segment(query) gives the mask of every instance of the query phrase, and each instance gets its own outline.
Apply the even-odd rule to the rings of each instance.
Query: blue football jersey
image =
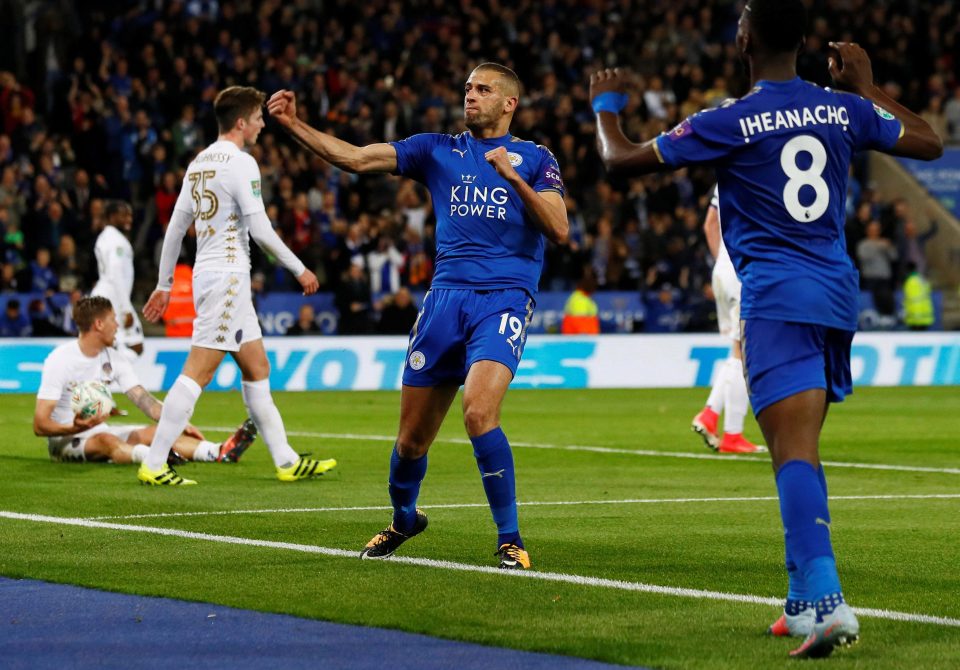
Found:
[[[543,236],[530,220],[520,197],[484,158],[485,153],[500,146],[506,147],[511,164],[522,178],[537,192],[553,190],[563,195],[564,188],[558,164],[551,152],[543,146],[508,135],[492,139],[476,139],[468,131],[455,136],[443,134],[420,134],[392,143],[397,152],[397,173],[423,183],[430,191],[437,223],[437,261],[432,286],[438,288],[502,289],[522,288],[532,296],[536,294],[542,267],[545,242]]]
[[[903,133],[902,125],[890,112],[859,96],[826,89],[796,78],[781,82],[760,81],[745,97],[691,116],[667,134],[658,137],[655,146],[663,162],[672,168],[693,164],[712,164],[717,171],[723,238],[742,284],[741,314],[744,319],[758,318],[810,323],[855,331],[858,320],[858,274],[845,249],[845,204],[849,166],[854,152],[867,149],[889,150]]]

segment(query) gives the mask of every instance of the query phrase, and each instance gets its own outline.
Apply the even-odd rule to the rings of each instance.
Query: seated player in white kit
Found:
[[[79,331],[78,339],[55,348],[44,362],[34,417],[34,431],[37,436],[47,437],[50,459],[56,461],[111,461],[115,463],[141,463],[148,452],[156,430],[156,425],[110,425],[106,423],[108,415],[83,419],[72,412],[70,398],[76,384],[89,381],[99,381],[108,386],[115,384],[151,421],[159,420],[163,404],[141,385],[126,357],[113,348],[118,325],[111,303],[106,297],[83,298],[74,307],[74,315]],[[228,440],[219,444],[205,440],[199,430],[189,424],[177,439],[171,454],[174,460],[236,462],[255,439],[256,428],[249,419]]]

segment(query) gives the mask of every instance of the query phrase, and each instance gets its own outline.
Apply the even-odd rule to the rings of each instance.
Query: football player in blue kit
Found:
[[[428,517],[415,506],[427,466],[427,453],[461,384],[464,388],[463,405],[464,420],[498,532],[497,553],[500,569],[525,569],[531,564],[519,532],[512,451],[500,424],[500,406],[522,355],[542,266],[546,238],[561,244],[567,239],[568,223],[563,197],[564,187],[556,159],[547,148],[509,135],[509,127],[520,98],[520,83],[512,69],[486,62],[473,70],[465,84],[464,113],[467,132],[455,135],[433,133],[415,135],[401,141],[358,147],[312,128],[297,118],[293,93],[279,90],[268,102],[269,111],[299,143],[337,167],[353,173],[392,172],[424,183],[431,193],[437,224],[436,273],[411,333],[402,386],[400,426],[390,462],[389,491],[394,510],[392,524],[374,536],[361,552],[361,558],[388,558],[403,542],[426,529]]]
[[[742,284],[741,343],[751,403],[772,455],[784,529],[789,586],[784,615],[770,629],[771,634],[803,636],[805,642],[791,653],[794,657],[820,657],[859,638],[859,624],[853,611],[844,601],[831,542],[826,482],[818,451],[819,435],[829,405],[851,393],[850,348],[858,317],[858,275],[846,252],[843,229],[848,167],[855,152],[868,149],[928,160],[941,156],[943,144],[926,122],[888,97],[874,84],[870,62],[862,48],[852,43],[833,43],[829,69],[836,85],[850,93],[821,88],[796,77],[796,57],[804,42],[805,10],[801,0],[749,0],[740,18],[736,45],[749,70],[752,88],[746,96],[689,117],[670,132],[636,145],[620,129],[618,113],[626,103],[627,74],[607,69],[591,76],[591,100],[596,114],[599,152],[607,170],[635,174],[674,169],[694,164],[711,164],[717,172],[724,240]]]

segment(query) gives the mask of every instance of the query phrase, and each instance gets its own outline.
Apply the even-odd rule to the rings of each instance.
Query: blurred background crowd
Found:
[[[355,144],[395,140],[420,132],[462,132],[462,85],[472,66],[490,59],[513,67],[526,87],[511,133],[547,145],[557,157],[566,184],[571,244],[547,249],[541,289],[570,292],[585,276],[589,289],[637,292],[689,307],[681,329],[712,329],[711,261],[701,227],[714,176],[706,169],[609,182],[596,156],[587,82],[590,73],[604,66],[627,65],[637,72],[641,83],[624,116],[628,134],[637,139],[665,131],[689,114],[746,92],[747,79],[732,44],[742,3],[723,0],[518,0],[503,4],[497,0],[255,0],[0,0],[5,45],[0,54],[0,228],[3,232],[0,292],[33,293],[88,291],[97,278],[92,249],[107,198],[133,203],[137,282],[133,303],[141,305],[155,283],[159,248],[188,162],[217,135],[211,104],[218,90],[233,84],[295,91],[304,120]],[[435,219],[424,187],[390,175],[357,177],[340,171],[305,152],[269,119],[254,153],[262,169],[262,194],[269,216],[288,245],[318,274],[323,290],[336,294],[343,332],[374,332],[383,310],[402,287],[401,306],[430,285],[435,254]],[[814,20],[799,60],[801,77],[827,86],[828,40],[858,41],[872,57],[875,77],[893,97],[922,114],[947,142],[960,142],[960,11],[952,1],[810,0]],[[851,177],[847,203],[847,245],[879,313],[893,315],[893,293],[911,271],[925,267],[924,244],[937,224],[929,216],[872,189],[866,161],[858,161]],[[253,259],[257,294],[296,289],[292,277],[257,249]],[[3,316],[3,336],[36,330],[29,316],[46,308],[35,303]],[[183,254],[190,259],[194,247],[188,238]]]

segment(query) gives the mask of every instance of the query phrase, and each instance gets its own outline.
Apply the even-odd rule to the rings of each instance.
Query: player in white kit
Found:
[[[725,453],[753,453],[765,450],[745,439],[742,434],[744,421],[748,408],[748,397],[740,348],[740,297],[741,285],[722,239],[719,214],[719,195],[715,187],[708,209],[704,229],[710,251],[715,260],[712,276],[712,287],[715,296],[719,330],[722,335],[733,341],[729,358],[723,363],[704,408],[693,420],[692,429],[700,435],[709,448]],[[722,440],[718,434],[718,421],[720,413],[724,413],[723,422],[724,431]]]
[[[80,299],[73,310],[79,332],[78,338],[53,350],[44,362],[34,417],[34,431],[37,436],[47,437],[50,459],[56,461],[111,461],[115,463],[141,463],[147,454],[156,429],[155,425],[107,425],[107,416],[82,419],[74,415],[69,401],[76,383],[96,381],[118,388],[151,420],[158,420],[161,414],[162,403],[141,385],[128,361],[113,348],[118,323],[110,301],[101,296]],[[174,443],[177,458],[199,461],[235,462],[254,440],[256,429],[248,419],[226,442],[218,444],[207,441],[197,429],[187,424]]]
[[[103,296],[111,301],[120,326],[116,339],[116,348],[127,355],[132,361],[142,354],[144,338],[141,324],[131,301],[134,278],[133,248],[127,237],[132,227],[133,213],[129,203],[117,200],[107,202],[104,210],[105,226],[98,236],[94,248],[98,271],[98,281],[91,292],[91,296]]]
[[[198,155],[189,166],[163,242],[158,285],[143,309],[144,316],[153,323],[159,320],[168,307],[175,266],[184,234],[192,223],[196,225],[197,255],[194,267],[193,292],[196,311],[191,349],[182,371],[167,396],[151,451],[138,470],[138,479],[145,484],[170,485],[196,484],[177,475],[166,462],[172,444],[192,415],[197,400],[228,351],[234,357],[242,373],[242,395],[249,414],[266,443],[281,481],[294,481],[322,474],[337,465],[335,460],[315,460],[297,454],[288,443],[283,421],[270,393],[269,378],[270,367],[263,344],[262,334],[251,298],[249,237],[296,276],[306,295],[315,293],[319,286],[316,276],[290,251],[273,229],[261,198],[261,173],[255,159],[241,149],[254,145],[264,125],[263,114],[264,94],[254,88],[233,86],[220,92],[213,103],[220,134],[217,140]]]

